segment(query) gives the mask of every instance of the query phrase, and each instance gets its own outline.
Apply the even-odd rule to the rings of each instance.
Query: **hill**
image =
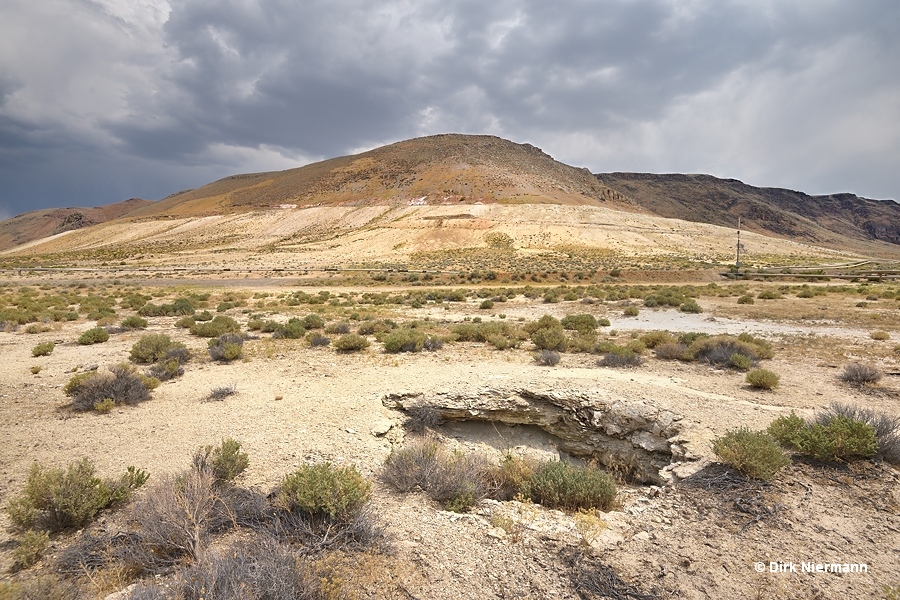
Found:
[[[152,201],[134,198],[122,202],[90,208],[55,208],[28,212],[0,222],[0,250],[12,248],[43,238],[124,217],[147,205],[153,205]]]
[[[814,196],[786,189],[753,187],[735,179],[721,179],[707,175],[618,173],[603,173],[595,176],[601,183],[626,196],[648,211],[660,216],[735,228],[739,216],[745,228],[756,232],[832,246],[846,247],[847,240],[878,241],[900,245],[900,204],[891,200],[873,200],[846,193]]]
[[[407,140],[355,155],[335,158],[285,171],[238,175],[225,178],[202,187],[171,196],[136,213],[143,216],[178,216],[219,214],[288,205],[310,206],[433,205],[487,203],[540,203],[578,205],[614,205],[625,209],[627,200],[597,181],[589,171],[560,163],[534,146],[514,143],[494,136],[445,134]]]

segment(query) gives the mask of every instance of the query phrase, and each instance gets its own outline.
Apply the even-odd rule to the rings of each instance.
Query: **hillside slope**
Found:
[[[126,216],[143,207],[154,205],[152,201],[134,198],[122,202],[91,208],[55,208],[28,212],[0,222],[0,251],[54,235],[98,224]]]
[[[815,196],[787,189],[754,187],[732,179],[721,179],[707,175],[620,173],[596,174],[598,181],[630,198],[649,212],[665,217],[732,227],[736,226],[738,217],[742,218],[742,226],[752,231],[827,245],[842,245],[849,239],[900,244],[900,203],[889,200],[881,201],[862,198],[852,194],[838,194]]]

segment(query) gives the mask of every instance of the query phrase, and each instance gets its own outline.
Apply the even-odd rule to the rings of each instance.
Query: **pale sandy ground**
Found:
[[[711,458],[710,439],[736,426],[762,428],[773,418],[794,409],[805,416],[833,401],[861,404],[898,414],[898,377],[887,377],[879,394],[850,389],[837,382],[836,369],[814,356],[802,360],[778,358],[782,324],[746,323],[666,311],[644,311],[635,320],[616,319],[612,328],[770,332],[777,356],[763,365],[781,374],[782,386],[773,393],[748,389],[740,373],[652,359],[634,371],[594,367],[595,357],[566,354],[557,368],[537,367],[526,348],[501,353],[478,345],[449,344],[436,353],[385,355],[375,345],[362,355],[340,355],[329,349],[311,349],[299,340],[250,340],[245,345],[247,360],[221,365],[204,360],[205,342],[173,327],[174,319],[154,318],[148,332],[163,332],[183,340],[201,358],[187,365],[185,376],[159,387],[148,402],[104,415],[71,413],[61,390],[75,366],[108,365],[123,361],[142,332],[114,334],[108,343],[85,347],[73,342],[91,323],[72,324],[44,334],[0,333],[0,502],[4,506],[22,486],[31,462],[57,467],[87,455],[102,474],[115,475],[134,464],[158,475],[186,468],[196,447],[230,437],[240,440],[252,461],[239,484],[271,490],[282,476],[304,462],[325,460],[356,465],[373,477],[394,444],[402,443],[401,416],[381,406],[384,393],[405,390],[426,392],[462,386],[529,386],[598,389],[617,399],[649,399],[684,416],[692,424],[689,435],[695,452]],[[792,466],[767,493],[766,502],[782,504],[778,514],[742,530],[751,517],[735,510],[732,493],[624,486],[619,509],[603,516],[608,525],[594,542],[592,559],[614,566],[627,579],[645,587],[655,586],[682,598],[876,598],[883,584],[900,585],[900,478],[895,470],[882,466],[868,479],[853,469],[831,472],[820,467]],[[375,505],[398,552],[418,567],[417,598],[577,598],[567,578],[564,556],[582,546],[572,518],[555,511],[486,502],[472,515],[446,514],[422,497],[395,493],[376,485]],[[447,434],[465,446],[500,449],[525,445],[552,452],[549,438],[526,428],[458,426],[447,428]],[[869,574],[758,574],[752,565],[758,561],[868,562]],[[569,304],[507,303],[508,318],[574,311]],[[490,514],[511,514],[523,524],[522,538],[498,536]],[[236,384],[237,394],[217,403],[203,400],[213,387]],[[845,328],[830,332],[837,343],[868,338],[868,331]],[[2,567],[9,567],[9,521],[0,515]],[[33,359],[29,349],[44,339],[58,342],[51,356]],[[471,303],[448,316],[454,319],[478,312]],[[374,436],[372,429],[389,422],[395,426],[385,437]],[[28,371],[35,363],[44,367],[37,376]],[[409,312],[421,318],[434,308]],[[448,318],[447,311],[436,310],[433,317]]]

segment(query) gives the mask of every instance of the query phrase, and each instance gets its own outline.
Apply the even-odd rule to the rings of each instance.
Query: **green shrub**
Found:
[[[489,299],[485,299],[480,303],[479,308],[480,309],[484,310],[491,309],[495,306],[493,301]]]
[[[567,338],[561,325],[553,327],[543,327],[536,330],[531,334],[531,340],[538,349],[543,349],[561,351],[566,350]]]
[[[790,416],[783,416],[771,423],[768,430],[780,443],[801,453],[825,462],[848,461],[863,458],[869,458],[877,454],[879,449],[878,440],[873,426],[859,419],[835,414],[816,423],[809,423],[799,418],[792,412]]]
[[[371,484],[352,466],[339,468],[327,462],[313,465],[304,465],[297,471],[284,477],[277,495],[277,504],[282,508],[290,511],[297,510],[314,518],[326,517],[338,521],[351,521],[369,500]]]
[[[626,367],[636,367],[643,364],[643,359],[635,350],[631,348],[613,345],[597,363],[598,366],[611,368]]]
[[[747,371],[755,366],[755,361],[744,354],[736,353],[729,358],[729,366],[740,371]]]
[[[183,365],[189,361],[191,356],[190,352],[185,348],[172,348],[165,353],[149,370],[148,374],[153,377],[162,381],[167,381],[184,374]]]
[[[137,315],[133,315],[126,318],[121,321],[120,326],[125,329],[142,329],[146,328],[148,324],[147,320]]]
[[[37,531],[29,529],[16,538],[17,545],[12,553],[13,563],[13,570],[16,571],[27,568],[35,564],[41,557],[49,544],[49,534],[45,531]],[[0,588],[0,599],[5,597]]]
[[[764,369],[756,369],[747,373],[746,382],[753,388],[769,390],[775,389],[780,384],[780,377],[774,372]]]
[[[95,467],[87,458],[77,462],[70,463],[66,469],[47,469],[36,463],[32,465],[22,494],[12,500],[7,509],[13,524],[24,529],[35,528],[54,532],[72,528],[80,528],[92,521],[100,510],[113,504],[127,500],[132,491],[143,485],[148,476],[145,472],[130,467],[128,472],[118,480],[104,480],[95,476]]]
[[[638,338],[647,349],[654,349],[661,345],[675,343],[676,339],[674,335],[667,331],[653,331],[643,334]]]
[[[609,327],[611,324],[608,318],[602,318],[598,320],[598,322],[599,326],[604,327]]]
[[[106,342],[109,338],[109,333],[102,327],[94,327],[94,328],[84,331],[78,339],[78,343],[82,345],[89,345]]]
[[[51,354],[55,347],[55,343],[51,341],[40,343],[33,347],[32,352],[32,356],[36,357],[45,356]]]
[[[737,304],[745,304],[749,305],[755,303],[754,297],[750,295],[741,295],[737,300]]]
[[[242,336],[234,333],[226,333],[215,339],[208,340],[208,350],[211,360],[229,362],[242,357],[242,348],[244,340]]]
[[[886,461],[895,465],[900,464],[900,416],[892,416],[885,412],[857,406],[839,403],[831,403],[824,412],[817,413],[815,421],[821,424],[826,425],[837,417],[845,417],[865,423],[871,426],[878,441],[878,455]]]
[[[389,353],[410,352],[419,352],[423,347],[426,337],[424,333],[417,330],[404,328],[395,330],[386,335],[383,340],[385,352]]]
[[[723,436],[713,440],[713,450],[722,462],[730,466],[742,474],[756,479],[767,480],[771,479],[775,473],[790,462],[789,458],[784,454],[775,438],[763,432],[751,431],[745,428],[729,431]]]
[[[760,292],[757,296],[757,298],[762,299],[771,300],[776,299],[780,299],[783,297],[777,290],[767,289]]]
[[[333,343],[333,345],[337,351],[346,353],[364,350],[370,346],[370,342],[365,337],[354,334],[346,334],[336,339]]]
[[[196,319],[192,316],[184,316],[175,321],[175,327],[180,328],[186,329],[190,330],[196,323]]]
[[[179,342],[173,341],[168,335],[162,334],[147,334],[142,336],[132,347],[130,354],[130,360],[136,363],[143,364],[148,364],[156,362],[163,358],[169,352],[175,350],[182,350],[187,351],[185,345]]]
[[[807,425],[806,421],[791,411],[790,415],[784,415],[773,420],[769,425],[766,432],[783,446],[794,449],[799,449],[802,443],[804,431]]]
[[[277,327],[273,333],[273,338],[282,339],[301,339],[306,333],[306,329],[304,326],[304,320],[295,317],[288,320],[288,322]]]
[[[204,311],[194,314],[193,318],[195,322],[207,322],[213,320],[213,315],[208,311],[204,310]]]
[[[639,312],[639,308],[635,305],[631,305],[626,307],[623,311],[623,315],[630,317],[638,316]]]
[[[549,508],[573,511],[599,508],[606,511],[611,508],[616,495],[616,487],[610,475],[593,467],[576,466],[564,461],[549,461],[538,466],[530,478],[523,486],[521,491],[522,495]]]
[[[592,314],[577,314],[575,315],[568,315],[561,320],[562,327],[567,330],[573,330],[581,332],[595,331],[598,326],[598,321]]]
[[[656,357],[665,360],[674,360],[687,361],[691,360],[690,354],[688,348],[685,344],[675,342],[673,343],[664,343],[659,345],[654,348],[654,353]]]
[[[680,311],[686,313],[692,313],[696,314],[698,313],[702,313],[702,307],[694,300],[688,300],[680,305],[679,308]]]
[[[310,330],[317,329],[321,329],[325,327],[325,322],[323,318],[317,314],[312,313],[303,318],[302,323],[304,328]]]
[[[241,444],[230,438],[222,440],[220,446],[209,445],[198,449],[195,453],[193,459],[194,468],[201,470],[208,470],[220,481],[232,481],[249,466],[249,458],[247,454],[241,451]]]
[[[227,333],[240,333],[240,325],[232,318],[225,315],[218,315],[208,322],[198,322],[190,328],[190,333],[200,337],[214,338],[219,337]]]

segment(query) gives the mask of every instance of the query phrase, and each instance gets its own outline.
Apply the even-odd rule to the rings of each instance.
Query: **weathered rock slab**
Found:
[[[672,480],[672,469],[683,461],[695,459],[682,433],[686,425],[682,417],[660,407],[650,400],[621,401],[601,390],[508,388],[483,387],[442,391],[432,393],[406,392],[388,393],[381,401],[388,408],[410,412],[425,409],[437,411],[443,421],[484,421],[537,426],[558,439],[560,449],[572,455],[595,459],[609,468],[621,471],[640,482],[665,483]]]

